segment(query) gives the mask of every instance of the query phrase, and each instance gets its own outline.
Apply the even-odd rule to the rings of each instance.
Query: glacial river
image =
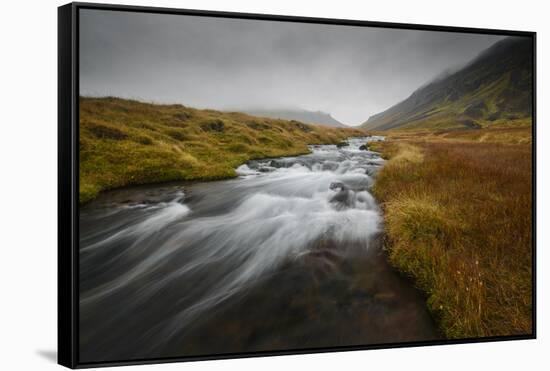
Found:
[[[128,188],[104,193],[80,210],[80,362],[148,358],[296,349],[432,340],[440,336],[426,309],[425,299],[412,285],[389,266],[381,242],[383,227],[380,209],[369,191],[377,172],[384,162],[377,153],[358,149],[363,144],[383,137],[349,138],[349,146],[320,145],[311,147],[311,154],[301,156],[251,161],[237,169],[239,177],[231,180],[211,182],[184,182]]]

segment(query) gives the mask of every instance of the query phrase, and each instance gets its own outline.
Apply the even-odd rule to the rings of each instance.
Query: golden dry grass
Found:
[[[390,134],[388,141],[374,146],[389,160],[378,176],[374,191],[384,210],[387,236],[386,241],[391,263],[414,278],[417,285],[428,294],[428,307],[438,321],[442,331],[448,338],[465,338],[486,336],[526,334],[532,333],[532,192],[532,161],[530,140],[525,142],[525,130],[518,131],[521,140],[510,140],[513,130],[503,135],[483,129],[474,131],[421,134]]]

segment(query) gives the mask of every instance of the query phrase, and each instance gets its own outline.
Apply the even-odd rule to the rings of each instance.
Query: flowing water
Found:
[[[382,222],[381,213],[369,190],[383,161],[377,153],[359,149],[365,142],[384,139],[379,137],[350,138],[346,147],[330,145],[311,146],[311,153],[303,156],[251,161],[237,169],[238,179],[213,182],[186,182],[129,188],[106,193],[80,210],[80,357],[81,362],[292,349],[389,343],[435,339],[439,336],[425,306],[425,299],[411,284],[388,265],[381,243]]]

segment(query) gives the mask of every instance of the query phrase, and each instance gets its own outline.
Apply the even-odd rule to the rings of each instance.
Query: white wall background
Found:
[[[11,1],[2,3],[1,20],[0,92],[2,99],[0,118],[0,299],[0,370],[38,370],[61,369],[55,362],[56,337],[56,142],[57,6],[64,2],[55,0]],[[124,370],[258,370],[262,371],[301,369],[321,370],[410,369],[435,370],[496,369],[501,370],[540,369],[549,361],[550,335],[548,312],[548,292],[550,261],[546,248],[550,240],[548,220],[550,169],[546,165],[550,160],[550,129],[547,89],[550,85],[550,29],[545,2],[536,0],[511,1],[501,0],[465,0],[446,3],[440,0],[366,1],[341,0],[328,2],[297,0],[231,0],[147,1],[119,1],[128,4],[336,18],[458,26],[527,30],[538,32],[538,290],[538,340],[522,341],[305,355],[128,367]]]

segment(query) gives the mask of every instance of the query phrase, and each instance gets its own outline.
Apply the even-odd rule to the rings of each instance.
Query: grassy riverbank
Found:
[[[341,129],[305,124],[298,122],[254,117],[245,114],[193,109],[180,105],[160,105],[116,98],[88,98],[80,97],[80,203],[91,200],[104,190],[130,185],[180,180],[210,180],[228,178],[236,176],[234,169],[248,160],[256,158],[287,156],[308,153],[307,144],[324,144],[337,143],[346,137],[363,135],[361,131],[353,129]]]
[[[385,213],[386,241],[391,263],[396,267],[414,278],[418,286],[428,294],[428,307],[439,323],[442,331],[448,338],[461,338],[532,333],[532,292],[531,288],[532,272],[531,176],[532,172],[530,124],[508,127],[504,125],[491,129],[430,132],[390,132],[386,143],[373,144],[374,149],[379,151],[389,160],[378,176],[374,191]]]

